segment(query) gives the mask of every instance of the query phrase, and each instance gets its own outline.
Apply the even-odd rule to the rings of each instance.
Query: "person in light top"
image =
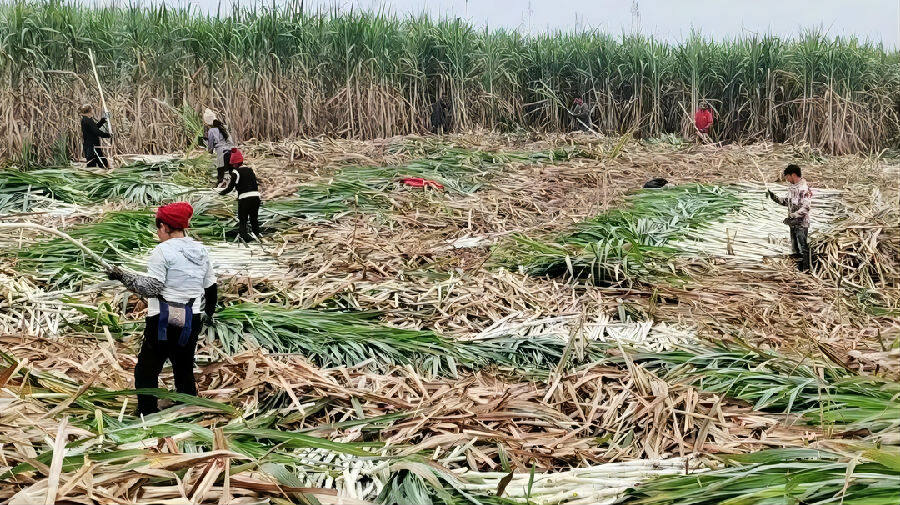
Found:
[[[801,168],[795,164],[788,164],[783,173],[785,181],[789,184],[787,194],[783,196],[777,196],[771,190],[767,190],[768,197],[776,203],[787,207],[788,216],[784,221],[789,227],[793,255],[799,258],[799,267],[801,271],[808,271],[811,263],[811,257],[808,245],[809,216],[811,205],[812,193],[807,183],[801,174]]]
[[[184,234],[194,210],[187,202],[178,202],[160,207],[156,214],[157,236],[160,242],[153,250],[147,264],[147,275],[141,275],[114,267],[107,272],[109,279],[121,281],[126,288],[148,300],[145,331],[135,370],[135,389],[157,388],[159,375],[166,361],[171,360],[176,392],[196,396],[197,390],[193,374],[195,349],[203,324],[201,309],[209,321],[213,316],[217,301],[217,286],[216,279],[206,247]],[[157,396],[138,393],[138,415],[147,415],[158,411]]]
[[[592,128],[591,119],[591,109],[580,97],[574,98],[572,111],[573,121],[573,131],[586,131]]]
[[[228,157],[234,145],[230,135],[225,126],[210,109],[205,109],[203,116],[204,123],[208,126],[205,135],[199,139],[206,142],[208,152],[214,155],[213,162],[217,171],[217,177],[216,186],[221,186],[229,162]]]
[[[239,237],[245,242],[250,242],[254,239],[258,240],[261,235],[258,217],[261,201],[257,179],[254,172],[250,167],[243,165],[244,158],[242,152],[235,147],[230,154],[227,175],[227,186],[219,193],[225,195],[236,189],[238,203]],[[252,229],[253,237],[248,231],[248,225]]]

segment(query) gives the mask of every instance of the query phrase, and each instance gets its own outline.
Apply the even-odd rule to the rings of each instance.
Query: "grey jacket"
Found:
[[[216,164],[215,168],[224,167],[224,154],[232,149],[234,146],[230,138],[226,140],[218,128],[212,126],[207,133],[207,147],[208,151],[216,156],[215,162]]]

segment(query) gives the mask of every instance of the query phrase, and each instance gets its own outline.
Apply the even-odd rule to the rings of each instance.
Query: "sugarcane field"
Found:
[[[510,27],[473,2],[443,2],[450,13],[361,2],[149,3],[7,0],[0,3],[0,470],[0,504],[605,505],[900,505],[900,3],[873,0],[871,12],[888,19],[883,41],[855,29],[847,7],[808,7],[834,23],[828,30],[802,29],[799,18],[784,33],[696,31],[673,14],[674,40],[641,27],[668,17],[654,10],[660,2],[572,2],[587,21],[542,30],[532,20],[557,9],[549,2],[498,2],[517,12]],[[591,11],[616,8],[629,29],[591,27]],[[761,11],[769,1],[710,9]]]

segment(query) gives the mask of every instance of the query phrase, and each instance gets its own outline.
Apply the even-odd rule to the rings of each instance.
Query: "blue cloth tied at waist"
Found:
[[[184,309],[184,321],[178,341],[179,347],[184,347],[188,342],[191,334],[193,313],[193,305],[196,299],[190,299],[183,307],[179,304],[171,303],[175,309]],[[163,297],[158,297],[159,305],[158,341],[167,341],[167,329],[169,325],[170,307],[170,302],[167,302]]]

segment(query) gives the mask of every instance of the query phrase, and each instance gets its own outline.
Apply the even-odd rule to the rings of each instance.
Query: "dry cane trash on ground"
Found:
[[[210,216],[193,230],[210,247],[225,307],[217,324],[233,333],[204,335],[198,354],[199,401],[160,393],[171,409],[144,419],[134,418],[133,373],[146,303],[95,272],[96,266],[78,251],[30,229],[1,230],[0,348],[3,352],[0,496],[12,503],[67,501],[82,503],[254,503],[277,498],[335,503],[447,502],[466,503],[611,503],[656,475],[698,473],[724,465],[715,458],[809,447],[845,454],[859,465],[876,465],[873,453],[846,449],[899,443],[879,406],[890,405],[898,374],[898,272],[896,187],[889,184],[892,162],[854,155],[814,158],[808,148],[770,145],[684,146],[582,135],[504,136],[485,134],[434,138],[400,137],[370,142],[323,139],[250,145],[245,150],[263,185],[269,237],[261,244],[241,245],[230,239],[234,203],[211,195],[201,164],[187,163],[153,173],[192,190],[185,196]],[[105,260],[140,270],[153,239],[148,198],[172,199],[174,186],[158,185],[158,193],[134,193],[124,171],[102,178],[112,195],[94,200],[84,191],[31,194],[0,221],[55,227],[96,247]],[[644,181],[664,176],[676,187],[716,188],[739,209],[691,226],[688,233],[641,257],[634,252],[678,225],[638,216],[608,233],[635,233],[619,256],[566,242],[574,230],[595,218],[631,209]],[[785,163],[800,161],[817,195],[811,243],[817,259],[811,276],[798,274],[790,259],[780,207],[767,207],[761,188],[774,185]],[[455,178],[444,192],[404,187],[390,177],[431,173]],[[303,192],[335,198],[326,206],[295,209]],[[535,257],[554,260],[562,267],[535,275],[525,267]],[[579,264],[617,274],[608,283],[581,273]],[[104,230],[104,222],[129,223],[99,240],[84,230]],[[265,347],[273,343],[310,350],[309,356],[284,354]],[[358,363],[339,362],[341,350],[373,354]],[[351,182],[357,193],[336,197],[337,185]],[[845,402],[846,419],[828,413],[835,402]],[[805,411],[785,408],[801,393]],[[549,159],[543,154],[562,148],[566,159]],[[808,375],[770,373],[765,370],[807,370]],[[172,387],[171,372],[163,371],[161,387]],[[703,366],[681,374],[692,359]],[[178,160],[154,159],[138,163],[174,163]],[[526,237],[532,250],[517,249]]]

